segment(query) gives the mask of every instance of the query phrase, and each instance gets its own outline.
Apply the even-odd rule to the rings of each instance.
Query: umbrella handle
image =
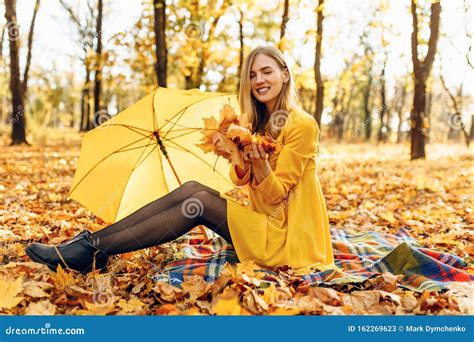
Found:
[[[167,154],[165,156],[180,186],[182,185],[182,183],[178,176],[174,167],[169,158]],[[201,231],[204,237],[204,243],[206,243],[209,241],[209,237],[203,225],[199,225],[198,227]]]

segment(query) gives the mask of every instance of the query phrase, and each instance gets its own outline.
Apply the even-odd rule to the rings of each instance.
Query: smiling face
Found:
[[[259,101],[265,104],[269,113],[271,113],[274,106],[282,89],[284,82],[288,82],[289,78],[288,72],[286,69],[282,70],[274,59],[264,54],[256,55],[250,70],[250,75],[251,91],[254,97]]]

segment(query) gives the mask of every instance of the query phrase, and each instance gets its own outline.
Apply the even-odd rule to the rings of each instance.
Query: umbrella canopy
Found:
[[[237,96],[230,94],[203,92],[196,89],[190,90],[177,90],[160,87],[130,107],[84,135],[77,167],[69,194],[70,198],[75,199],[103,220],[110,223],[115,222],[127,216],[143,206],[175,189],[186,181],[195,180],[218,191],[227,191],[235,187],[229,178],[229,167],[227,161],[210,153],[205,153],[196,145],[202,137],[200,131],[204,126],[203,117],[214,116],[219,121],[219,111],[225,104],[229,104],[238,112]]]

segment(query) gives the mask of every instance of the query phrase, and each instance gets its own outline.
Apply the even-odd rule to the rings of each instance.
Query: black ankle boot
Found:
[[[102,271],[106,269],[106,265],[108,260],[108,255],[97,248],[94,244],[91,233],[86,229],[70,240],[56,246],[51,246],[39,243],[34,243],[27,247],[25,251],[28,256],[34,261],[47,265],[51,270],[55,271],[59,263],[63,269],[67,268],[76,270],[84,274],[92,271],[94,267]]]

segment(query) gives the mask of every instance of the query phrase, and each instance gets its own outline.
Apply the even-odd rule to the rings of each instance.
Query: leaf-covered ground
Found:
[[[81,275],[62,270],[54,273],[44,266],[31,262],[23,250],[29,242],[60,243],[85,228],[96,230],[105,225],[76,202],[65,199],[71,183],[80,147],[76,144],[72,146],[26,147],[0,146],[0,314],[277,314],[473,314],[472,298],[474,284],[457,283],[446,292],[417,293],[396,287],[398,277],[388,274],[367,281],[356,290],[350,288],[298,287],[298,277],[290,270],[280,270],[273,283],[261,278],[260,272],[254,274],[255,264],[249,263],[227,266],[218,280],[210,285],[198,276],[188,277],[181,290],[165,283],[153,283],[150,278],[155,272],[153,266],[175,253],[172,244],[112,257],[108,273]],[[328,208],[331,225],[363,231],[373,230],[393,233],[404,225],[426,247],[448,252],[464,258],[470,265],[468,272],[474,273],[472,258],[474,254],[472,229],[474,225],[473,203],[474,171],[473,148],[469,152],[464,146],[429,145],[427,161],[409,162],[407,145],[328,145],[320,148],[319,173]]]

